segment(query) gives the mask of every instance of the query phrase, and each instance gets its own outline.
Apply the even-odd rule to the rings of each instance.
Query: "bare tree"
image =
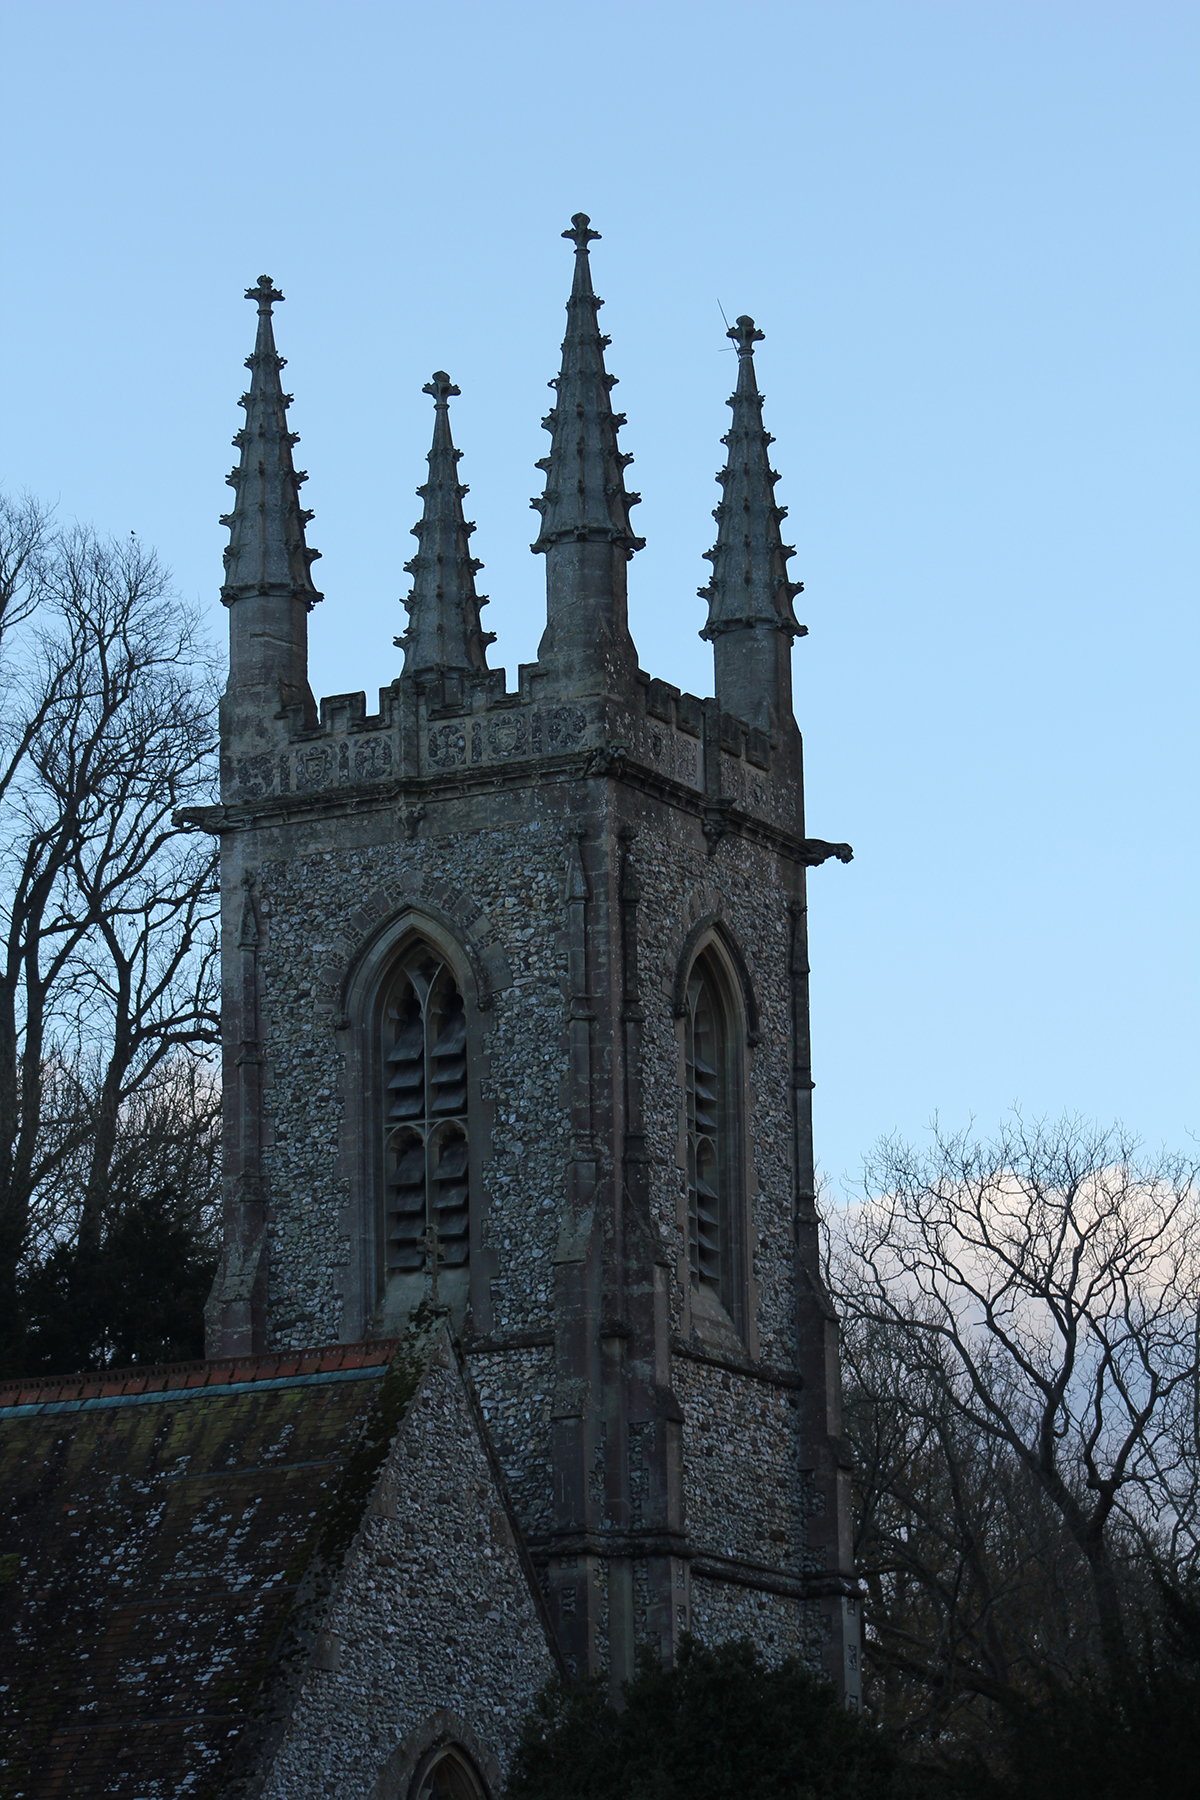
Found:
[[[868,1588],[872,1658],[894,1709],[918,1730],[941,1730],[966,1695],[1011,1707],[1049,1678],[1124,1655],[1131,1593],[1147,1557],[1195,1560],[1200,1539],[1197,1503],[1198,1303],[1197,1165],[1178,1155],[1145,1160],[1121,1130],[1101,1131],[1072,1118],[1027,1127],[1018,1114],[990,1144],[937,1130],[927,1153],[885,1139],[868,1163],[863,1201],[831,1221],[829,1279],[843,1317],[849,1423],[860,1470],[859,1556]]]
[[[6,687],[0,731],[0,1270],[9,1302],[44,1197],[58,1186],[79,1193],[75,1228],[82,1246],[98,1245],[122,1112],[174,1057],[202,1054],[216,1041],[215,859],[210,841],[179,831],[171,820],[177,808],[209,795],[215,750],[213,674],[196,618],[174,595],[158,559],[136,540],[105,542],[85,528],[55,533],[41,510],[27,502],[0,510],[0,650]],[[86,1172],[78,1185],[65,1180],[83,1157]]]

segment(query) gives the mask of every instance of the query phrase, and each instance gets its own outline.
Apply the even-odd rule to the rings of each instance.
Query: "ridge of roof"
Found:
[[[77,1373],[64,1376],[27,1377],[0,1385],[0,1414],[63,1408],[64,1404],[135,1397],[153,1399],[166,1393],[217,1388],[227,1390],[269,1381],[273,1386],[292,1385],[296,1378],[372,1371],[389,1363],[399,1340],[390,1338],[351,1344],[151,1366]]]

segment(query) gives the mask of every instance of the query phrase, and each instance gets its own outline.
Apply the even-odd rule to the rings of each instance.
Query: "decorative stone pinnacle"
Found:
[[[613,413],[609,396],[616,379],[605,371],[604,350],[609,340],[598,330],[597,311],[602,303],[592,289],[587,245],[601,236],[590,227],[589,216],[581,212],[574,215],[571,228],[561,235],[575,245],[575,266],[559,375],[551,383],[557,396],[554,408],[542,422],[552,439],[550,454],[536,465],[546,472],[545,490],[532,504],[542,515],[542,526],[533,548],[539,554],[560,543],[603,542],[620,548],[628,557],[643,544],[630,528],[629,511],[639,498],[625,489],[622,471],[631,458],[618,450],[617,433],[624,416]]]
[[[709,601],[709,615],[701,636],[712,640],[728,631],[769,626],[791,637],[805,634],[795,617],[791,601],[802,585],[789,581],[786,566],[793,550],[782,543],[779,525],[786,511],[775,504],[774,489],[778,476],[769,463],[768,449],[772,439],[762,423],[762,398],[756,387],[753,348],[764,336],[750,316],[741,314],[727,333],[739,350],[736,388],[728,403],[734,419],[723,441],[729,449],[725,468],[716,476],[724,493],[714,515],[718,523],[717,543],[704,555],[713,564],[713,576],[699,594]]]
[[[600,240],[601,234],[590,228],[590,220],[587,214],[581,212],[572,216],[571,228],[562,232],[562,237],[573,242],[578,253],[586,254],[588,242]]]
[[[468,490],[456,477],[460,453],[453,444],[449,415],[449,400],[461,392],[444,370],[438,370],[422,388],[435,402],[434,430],[428,455],[429,475],[418,491],[424,502],[423,517],[412,530],[419,543],[418,553],[404,567],[414,577],[410,595],[402,602],[410,616],[406,631],[394,641],[405,650],[405,675],[451,670],[479,673],[486,669],[486,647],[495,637],[481,629],[480,610],[487,598],[477,593],[474,576],[482,566],[470,553],[469,540],[475,526],[465,520],[461,502]]]
[[[260,313],[270,315],[273,304],[285,301],[285,295],[275,288],[270,275],[260,275],[257,285],[247,289],[244,297],[257,302]]]
[[[283,392],[279,377],[285,360],[276,353],[271,308],[284,297],[266,274],[244,295],[258,304],[255,350],[246,362],[252,373],[250,387],[240,401],[246,412],[245,424],[234,440],[241,453],[239,465],[227,478],[237,494],[233,510],[222,519],[232,534],[225,556],[226,575],[221,597],[228,606],[251,596],[284,595],[300,601],[310,608],[323,597],[313,584],[309,566],[320,554],[305,543],[305,527],[313,513],[299,505],[298,491],[306,473],[295,469],[291,453],[298,437],[287,428],[287,408],[291,397]]]

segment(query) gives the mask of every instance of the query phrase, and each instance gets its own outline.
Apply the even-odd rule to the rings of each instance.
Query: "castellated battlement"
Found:
[[[704,700],[639,671],[620,698],[593,696],[557,702],[537,664],[521,666],[518,691],[507,692],[503,670],[436,672],[424,679],[400,679],[379,690],[378,712],[368,713],[365,691],[323,697],[316,712],[299,701],[276,714],[277,748],[264,746],[261,724],[249,746],[230,745],[224,792],[226,806],[258,805],[271,797],[301,805],[359,798],[419,800],[482,775],[491,784],[501,772],[519,781],[620,767],[629,778],[694,801],[715,802],[727,813],[727,821],[794,831],[797,795],[787,758],[773,757],[769,734],[722,710],[715,699]]]

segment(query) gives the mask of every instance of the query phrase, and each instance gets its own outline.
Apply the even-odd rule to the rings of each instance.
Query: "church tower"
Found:
[[[363,692],[312,699],[306,661],[306,614],[317,601],[271,316],[282,297],[265,276],[249,293],[259,313],[222,594],[230,613],[230,675],[222,706],[222,804],[208,815],[222,840],[226,1241],[209,1309],[209,1355],[234,1356],[396,1336],[428,1298],[446,1309],[567,1668],[625,1678],[644,1643],[670,1661],[685,1630],[711,1643],[748,1634],[770,1659],[797,1654],[826,1669],[857,1702],[858,1627],[840,1420],[837,1323],[821,1282],[813,1185],[805,886],[807,869],[850,850],[805,836],[801,740],[792,709],[793,596],[755,370],[753,319],[736,321],[738,366],[703,635],[714,644],[715,696],[703,700],[641,672],[626,613],[632,508],[589,260],[596,233],[581,213],[566,233],[575,261],[533,549],[546,560],[546,632],[513,691],[490,666],[449,410],[458,388],[439,370],[427,387],[435,412],[399,673],[369,712]]]

